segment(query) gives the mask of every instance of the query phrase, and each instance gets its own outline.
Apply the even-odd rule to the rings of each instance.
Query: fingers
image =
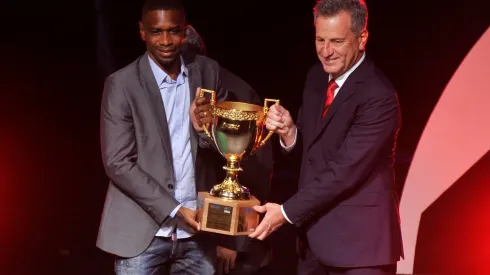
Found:
[[[265,213],[266,211],[266,207],[264,206],[254,206],[253,209],[258,212],[261,213]]]
[[[277,103],[270,107],[270,112],[276,116],[282,117],[282,121],[287,125],[292,124],[292,118],[288,110],[286,109],[282,106]]]
[[[289,115],[289,113],[287,109],[286,109],[281,105],[277,103],[274,104],[275,106],[276,111],[282,114],[283,115]]]
[[[269,233],[269,230],[266,230],[256,239],[263,240],[268,237]]]
[[[265,230],[267,228],[268,220],[267,214],[262,221],[252,233],[250,234],[249,235],[250,238],[256,238],[262,234]],[[258,212],[261,213],[266,213],[267,211],[267,204],[266,204],[262,206],[254,206],[253,209]]]
[[[225,261],[221,258],[218,258],[218,274],[223,274],[224,262]]]
[[[192,222],[188,221],[187,220],[188,229],[190,232],[190,233],[194,234],[198,231],[196,225],[195,226]]]
[[[182,210],[184,210],[184,220],[192,230],[194,230],[193,234],[194,233],[200,229],[200,226],[196,219],[197,212],[187,208]]]
[[[200,92],[201,88],[199,87],[196,89],[195,100],[199,98],[200,96]]]
[[[274,107],[274,105],[273,105],[270,110],[267,115],[266,122],[266,128],[270,131],[274,131],[278,129],[280,129],[284,127],[284,119],[281,114],[276,111],[272,107]]]
[[[269,131],[273,131],[279,134],[284,134],[288,132],[290,127],[294,125],[293,121],[288,111],[280,105],[276,103],[270,107],[266,120],[266,127]]]
[[[195,102],[194,114],[197,120],[197,122],[200,127],[204,124],[210,123],[212,120],[212,107],[209,103],[209,99],[202,97],[203,98],[198,98]]]
[[[283,108],[277,103],[276,103],[271,106],[270,105],[269,112],[267,113],[271,113],[277,116],[282,116],[282,113],[278,110],[280,110],[279,107]]]
[[[267,117],[267,119],[274,121],[283,123],[284,121],[284,119],[282,115],[278,113],[270,112],[268,112]]]
[[[201,97],[197,98],[196,96],[196,105],[197,107],[205,105],[210,105],[210,100],[208,98],[204,97]]]
[[[208,104],[207,105],[203,105],[199,106],[196,107],[195,111],[194,111],[197,117],[202,118],[206,117],[207,115],[211,115],[212,110],[212,106]]]
[[[271,112],[276,115],[281,116],[287,116],[289,115],[289,111],[283,107],[283,106],[278,103],[276,103],[269,108],[269,112]]]
[[[209,104],[209,100],[205,98],[200,98],[196,100],[195,104],[194,113],[196,117],[196,118],[200,119],[206,117],[207,115],[211,115],[211,105]]]
[[[235,257],[234,257],[230,259],[230,268],[231,270],[235,269]]]
[[[192,228],[193,229],[197,231],[198,231],[200,227],[199,224],[195,220],[191,218],[191,219],[188,220],[188,223]]]
[[[252,233],[250,234],[249,235],[250,238],[256,238],[262,234],[265,230],[268,227],[266,226],[267,220],[266,222],[267,217],[265,217],[262,221]]]
[[[284,120],[283,116],[280,112],[279,113],[275,107],[275,105],[273,105],[269,110],[269,112],[267,114],[267,119],[269,119],[273,121],[280,122],[284,122]]]
[[[266,128],[270,131],[275,131],[283,128],[284,127],[284,123],[280,121],[277,121],[268,117],[266,120]]]
[[[228,258],[224,258],[226,259],[223,259],[223,266],[225,274],[229,273],[230,269],[230,260]]]

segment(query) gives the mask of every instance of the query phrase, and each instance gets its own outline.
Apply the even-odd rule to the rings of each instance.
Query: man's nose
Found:
[[[321,56],[323,57],[327,57],[333,54],[333,49],[331,45],[331,43],[327,42],[326,42],[322,48],[321,51]]]
[[[160,35],[160,37],[159,41],[160,45],[165,46],[171,45],[172,43],[172,41],[169,33],[165,31]]]

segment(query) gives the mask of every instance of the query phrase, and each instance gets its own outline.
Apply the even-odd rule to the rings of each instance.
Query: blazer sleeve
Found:
[[[339,197],[360,187],[371,169],[375,166],[379,153],[386,149],[388,144],[392,143],[399,129],[399,112],[396,94],[392,93],[383,97],[372,98],[362,105],[342,145],[326,166],[314,179],[309,188],[301,189],[287,201],[283,205],[285,212],[293,224],[300,225],[313,216],[319,211],[332,205]]]
[[[125,95],[125,91],[120,87],[113,77],[109,77],[105,82],[101,106],[101,140],[102,158],[106,173],[113,183],[131,198],[139,205],[154,219],[157,224],[161,224],[168,218],[171,211],[177,207],[179,203],[150,175],[140,168],[137,162],[138,156],[136,147],[135,130],[131,109]]]

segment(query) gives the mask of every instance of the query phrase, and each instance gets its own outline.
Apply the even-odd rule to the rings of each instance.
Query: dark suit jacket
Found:
[[[394,172],[393,168],[395,143],[400,124],[399,106],[396,91],[375,64],[367,57],[347,79],[334,100],[325,118],[320,119],[328,81],[328,75],[319,64],[313,66],[308,74],[303,97],[303,104],[298,115],[297,124],[299,135],[293,151],[301,152],[301,173],[297,193],[283,204],[285,212],[289,219],[305,231],[311,249],[316,257],[325,265],[341,267],[354,267],[392,264],[397,262],[403,253],[398,211],[398,199],[395,193]]]
[[[169,134],[164,107],[158,86],[151,70],[146,52],[132,63],[109,76],[105,83],[101,107],[101,142],[103,163],[107,174],[110,179],[96,246],[105,251],[124,257],[133,257],[143,252],[149,245],[163,222],[170,218],[169,214],[179,204],[174,197],[174,188],[175,180]],[[201,55],[183,55],[184,62],[188,69],[188,74],[191,100],[194,99],[197,87],[215,90],[217,94],[217,101],[227,97],[227,91],[223,88],[219,65],[214,61]],[[203,161],[198,156],[200,151],[211,150],[199,147],[198,145],[207,146],[207,140],[198,137],[190,122],[192,154],[195,162]],[[205,189],[206,171],[196,168],[196,190]]]

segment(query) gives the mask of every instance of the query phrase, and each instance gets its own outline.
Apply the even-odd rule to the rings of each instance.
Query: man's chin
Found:
[[[335,74],[339,72],[339,68],[336,66],[334,66],[323,64],[322,63],[324,71],[327,73],[331,74]]]
[[[175,63],[177,60],[178,56],[167,57],[163,57],[159,56],[157,60],[160,65],[165,66],[171,65]]]
[[[176,56],[166,57],[161,57],[161,55],[158,59],[160,63],[165,64],[171,64],[175,62],[177,58]]]

